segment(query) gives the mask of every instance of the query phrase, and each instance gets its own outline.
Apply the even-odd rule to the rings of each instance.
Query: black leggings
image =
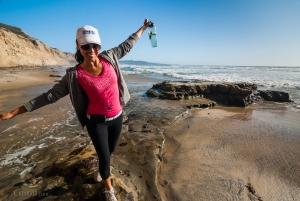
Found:
[[[113,120],[109,121],[105,123],[97,123],[90,121],[89,121],[86,126],[90,137],[93,143],[99,159],[99,171],[102,178],[102,179],[106,180],[110,175],[110,156],[115,149],[118,140],[121,132],[122,126],[122,115],[123,117],[122,113],[120,116]]]

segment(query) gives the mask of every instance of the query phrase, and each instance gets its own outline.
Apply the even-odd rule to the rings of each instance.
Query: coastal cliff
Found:
[[[22,29],[0,23],[0,67],[5,67],[28,66],[47,66],[60,65],[58,66],[67,65],[72,65],[75,63],[74,54],[70,53],[61,52],[58,48],[52,48],[48,46],[42,42],[26,34]]]

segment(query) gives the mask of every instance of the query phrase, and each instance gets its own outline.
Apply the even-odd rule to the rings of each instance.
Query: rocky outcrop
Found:
[[[153,134],[145,135],[141,135],[137,133],[124,134],[118,144],[118,148],[112,156],[111,176],[116,196],[118,200],[130,200],[134,201],[143,200],[160,200],[160,196],[156,184],[156,174],[157,164],[159,160],[157,156],[158,152],[164,141],[163,135],[158,131]],[[93,180],[94,167],[94,163],[98,162],[96,152],[93,145],[86,145],[75,150],[68,155],[58,159],[51,166],[47,172],[44,182],[39,188],[39,194],[44,194],[51,191],[53,192],[47,196],[59,200],[106,200],[103,192],[104,186],[103,182],[97,183]],[[59,195],[59,191],[65,191],[69,193],[63,195]],[[56,184],[53,185],[54,180]]]
[[[22,30],[16,27],[11,26],[0,23],[0,67],[30,66],[51,66],[56,65],[60,66],[65,65],[73,65],[75,62],[74,55],[70,53],[65,53],[56,48],[52,48],[46,45],[40,41],[28,35]]]
[[[256,84],[244,83],[204,83],[195,81],[191,82],[187,81],[180,81],[174,82],[168,81],[164,81],[164,82],[156,84],[149,90],[148,90],[146,94],[151,97],[157,97],[162,99],[179,100],[190,99],[202,97],[215,101],[219,104],[237,106],[244,107],[255,102],[263,100],[279,102],[292,102],[292,101],[288,93],[284,92],[274,91],[258,91]]]
[[[260,95],[263,99],[267,101],[282,102],[292,102],[291,98],[290,97],[289,93],[285,92],[275,91],[269,91],[271,90],[263,91],[260,90],[258,91]]]
[[[162,201],[157,185],[157,166],[163,159],[162,152],[165,140],[163,135],[164,131],[160,126],[169,125],[174,119],[174,114],[180,115],[188,109],[182,107],[172,112],[169,116],[164,113],[164,121],[152,115],[157,114],[158,110],[171,111],[167,108],[157,108],[155,104],[150,103],[151,107],[143,107],[146,103],[137,98],[129,102],[124,113],[124,123],[121,135],[116,148],[111,159],[111,171],[112,183],[118,200],[139,201]],[[104,186],[103,182],[96,183],[93,178],[94,170],[94,164],[98,159],[94,147],[88,140],[76,145],[71,149],[70,154],[62,155],[49,165],[51,166],[42,167],[44,164],[37,161],[36,164],[30,163],[20,174],[20,183],[12,187],[8,187],[0,190],[0,200],[26,200],[30,201],[37,200],[98,200],[106,201],[105,197],[103,193]]]

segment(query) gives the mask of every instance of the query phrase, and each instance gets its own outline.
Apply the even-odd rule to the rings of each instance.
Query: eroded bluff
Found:
[[[46,45],[42,42],[26,34],[22,29],[8,25],[0,23],[0,67],[5,67],[28,66],[51,66],[56,65],[60,66],[65,65],[73,65],[76,63],[73,54],[60,51],[59,49],[50,47]]]

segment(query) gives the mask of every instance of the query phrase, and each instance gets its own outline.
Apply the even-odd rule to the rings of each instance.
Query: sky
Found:
[[[121,60],[139,60],[158,63],[185,65],[213,65],[236,66],[300,66],[300,0],[150,0],[46,0],[0,0],[0,22],[9,25],[19,27],[29,35],[41,41],[51,47],[57,48],[64,52],[75,53],[75,47],[76,29],[84,25],[91,25],[98,29],[102,42],[102,50],[106,50],[118,45],[143,25],[143,20],[147,18],[155,23],[158,37],[158,47],[152,48],[146,31],[131,51]]]

